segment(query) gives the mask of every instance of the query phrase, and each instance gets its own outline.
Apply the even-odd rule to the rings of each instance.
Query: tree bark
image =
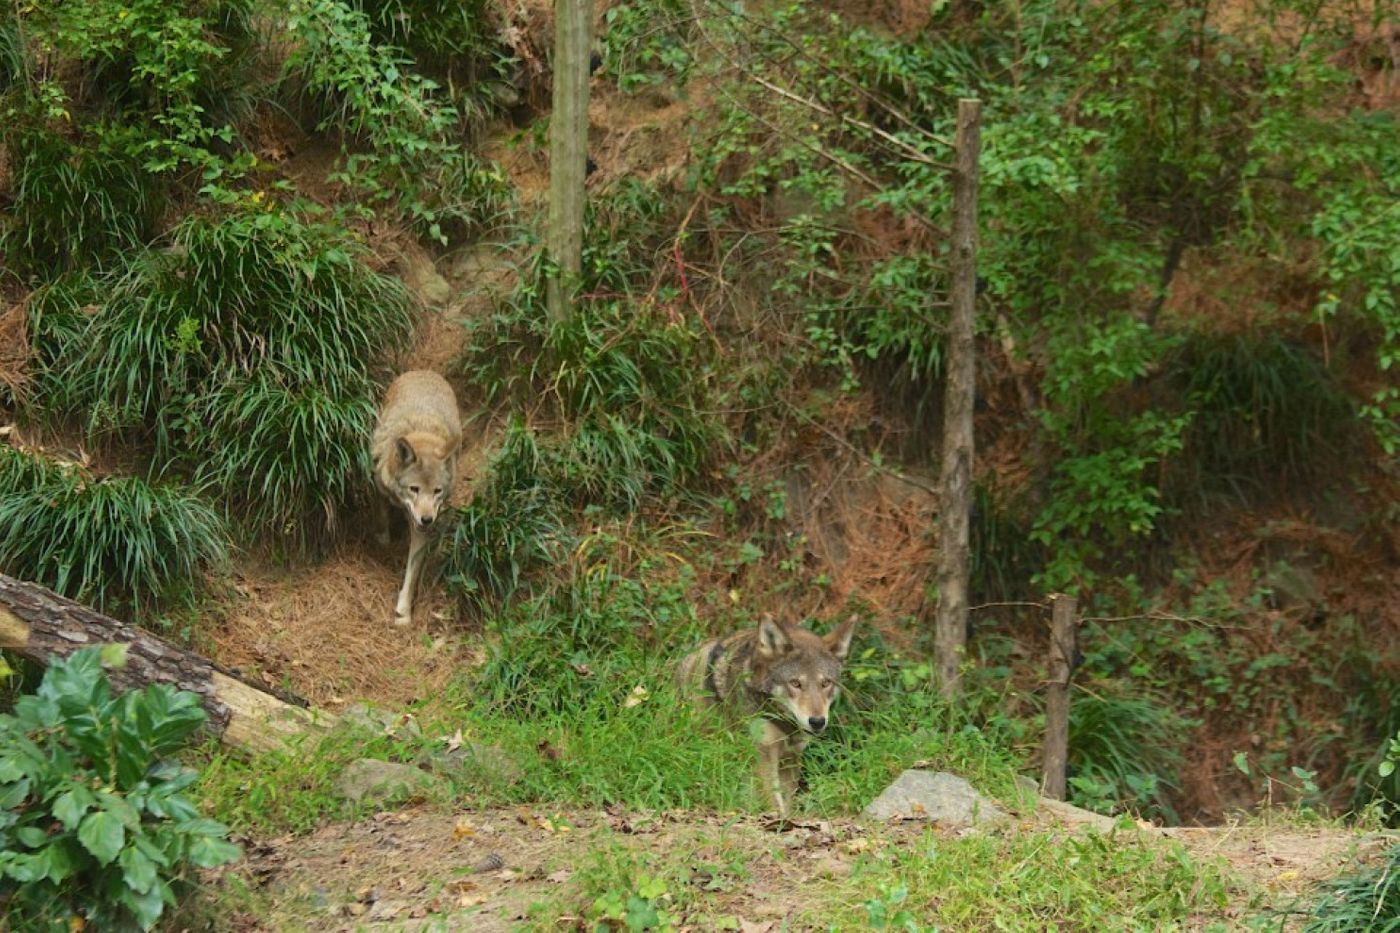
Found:
[[[1042,795],[1057,800],[1064,800],[1066,795],[1069,710],[1069,689],[1076,649],[1077,600],[1071,596],[1057,594],[1053,597],[1048,676],[1046,692]]]
[[[592,12],[591,0],[555,0],[555,43],[553,67],[553,103],[550,128],[551,148],[551,177],[547,243],[548,255],[555,267],[547,282],[547,305],[551,319],[557,322],[570,319],[573,309],[573,294],[580,276],[584,214],[587,153],[590,47]]]
[[[115,643],[127,647],[126,666],[107,671],[114,689],[125,690],[164,682],[198,695],[209,717],[207,728],[225,743],[259,752],[283,747],[284,740],[318,726],[317,714],[242,681],[226,669],[138,627],[101,614],[38,585],[0,574],[0,646],[44,665],[55,655],[66,656],[84,647]]]
[[[953,202],[951,311],[946,343],[947,360],[939,516],[941,533],[937,573],[938,601],[934,632],[935,664],[940,692],[950,700],[959,692],[960,666],[964,656],[968,623],[968,589],[970,522],[974,446],[973,419],[975,388],[974,331],[976,279],[978,159],[980,142],[980,100],[959,100],[955,146],[956,162],[953,174]]]

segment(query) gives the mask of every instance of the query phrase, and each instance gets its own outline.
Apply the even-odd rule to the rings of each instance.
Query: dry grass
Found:
[[[436,587],[421,585],[415,605],[415,625],[396,628],[391,622],[405,554],[401,544],[380,555],[346,549],[317,566],[285,570],[258,563],[242,569],[234,586],[238,596],[225,608],[221,626],[209,636],[216,660],[266,684],[290,690],[320,707],[335,711],[359,699],[397,708],[434,695],[474,660],[453,621],[451,607]]]

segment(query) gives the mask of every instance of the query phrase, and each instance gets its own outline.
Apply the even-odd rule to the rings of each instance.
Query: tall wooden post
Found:
[[[1045,710],[1045,735],[1043,751],[1042,795],[1062,801],[1066,794],[1069,713],[1069,690],[1077,639],[1077,600],[1071,596],[1056,594],[1053,598],[1048,673]]]
[[[940,692],[950,700],[958,694],[959,670],[965,651],[968,616],[969,534],[974,446],[973,419],[975,388],[974,332],[976,280],[978,160],[980,144],[980,100],[963,98],[958,105],[953,182],[953,213],[951,263],[951,312],[945,347],[947,360],[939,514],[941,533],[937,573],[938,601],[934,632],[935,662]]]
[[[572,315],[573,295],[580,274],[585,200],[588,121],[589,69],[592,11],[592,0],[555,0],[555,43],[553,67],[553,105],[550,128],[551,148],[551,181],[546,249],[556,271],[547,282],[547,303],[550,316],[555,322],[566,320]]]

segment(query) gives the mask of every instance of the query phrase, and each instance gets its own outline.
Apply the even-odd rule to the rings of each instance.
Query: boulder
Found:
[[[335,790],[343,798],[355,803],[385,803],[410,797],[423,796],[440,789],[442,785],[439,780],[414,766],[374,759],[359,759],[348,765],[335,780]]]
[[[902,819],[925,820],[950,828],[967,828],[1003,822],[1009,818],[993,801],[979,793],[963,778],[949,773],[912,769],[904,772],[862,811],[865,817],[880,820]]]

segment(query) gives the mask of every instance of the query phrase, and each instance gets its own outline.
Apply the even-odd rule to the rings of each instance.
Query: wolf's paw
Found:
[[[400,627],[405,627],[411,625],[412,621],[411,611],[406,612],[401,610],[396,610],[393,617],[393,625]]]

